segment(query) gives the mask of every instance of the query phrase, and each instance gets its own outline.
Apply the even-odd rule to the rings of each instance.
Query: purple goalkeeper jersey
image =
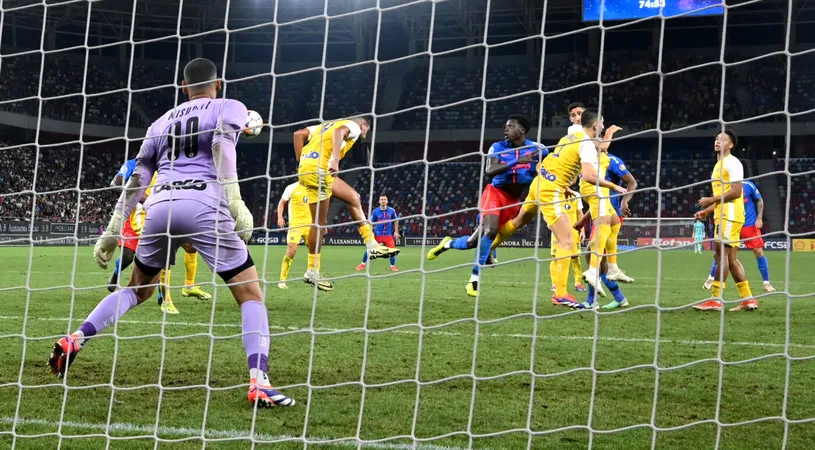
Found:
[[[167,112],[149,127],[138,157],[146,167],[158,171],[154,188],[144,207],[172,199],[191,199],[208,205],[227,207],[223,186],[217,183],[218,178],[237,178],[235,146],[247,119],[247,108],[239,101],[228,99],[215,99],[203,98],[186,102]],[[221,149],[220,174],[213,157],[213,143],[219,144]]]

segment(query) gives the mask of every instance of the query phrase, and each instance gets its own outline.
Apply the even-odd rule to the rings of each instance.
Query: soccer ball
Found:
[[[243,130],[243,135],[246,137],[254,137],[258,136],[261,132],[264,124],[263,120],[259,113],[252,110],[248,110],[248,112],[246,124]]]

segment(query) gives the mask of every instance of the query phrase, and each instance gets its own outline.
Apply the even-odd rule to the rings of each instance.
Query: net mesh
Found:
[[[792,118],[814,110],[790,106],[792,59],[810,51],[792,52],[788,25],[783,49],[734,63],[726,61],[724,44],[716,60],[675,68],[663,46],[667,19],[659,19],[657,63],[630,77],[619,75],[606,57],[606,37],[614,30],[637,25],[600,22],[589,27],[599,32],[598,57],[546,78],[551,66],[576,64],[569,56],[547,57],[547,47],[576,32],[562,30],[545,1],[541,11],[529,2],[484,1],[479,8],[462,1],[360,2],[340,12],[327,0],[318,12],[281,13],[282,1],[260,10],[271,19],[235,26],[234,0],[208,11],[202,2],[179,1],[174,29],[151,30],[141,1],[104,24],[94,12],[101,2],[5,2],[0,3],[2,39],[41,13],[39,46],[0,53],[0,75],[15,79],[0,102],[10,124],[30,129],[23,142],[3,148],[3,242],[22,246],[3,249],[12,264],[0,295],[8,300],[0,320],[0,340],[6,341],[0,379],[0,445],[15,448],[157,448],[176,443],[232,448],[270,444],[311,447],[319,444],[379,448],[467,448],[628,447],[742,448],[756,443],[751,427],[777,446],[805,448],[812,438],[812,337],[793,315],[796,300],[812,290],[793,267],[789,243],[771,259],[783,292],[765,317],[732,323],[724,313],[699,319],[683,312],[704,295],[697,292],[711,259],[688,259],[669,248],[692,245],[692,204],[675,205],[676,198],[698,196],[707,189],[710,164],[684,161],[688,177],[680,185],[662,182],[677,166],[665,159],[668,134],[657,125],[676,120],[675,111],[664,111],[665,98],[693,85],[693,73],[719,81],[713,120],[687,116],[671,132],[742,122],[727,110],[729,70],[765,61],[782,62],[784,77],[781,109],[749,118],[783,116],[786,162],[757,178],[779,176],[784,193],[814,172],[789,160]],[[155,118],[145,113],[168,97],[181,104],[180,68],[199,48],[181,45],[217,32],[224,34],[221,70],[226,81],[223,95],[268,108],[269,140],[262,158],[241,162],[241,188],[258,222],[254,252],[271,312],[272,380],[302,403],[293,412],[263,411],[245,407],[239,315],[216,275],[199,276],[199,285],[215,291],[211,307],[183,305],[179,319],[153,311],[135,311],[105,331],[81,357],[73,377],[57,381],[44,376],[43,355],[60,333],[73,331],[99,298],[100,273],[90,268],[88,244],[98,232],[90,224],[104,222],[117,194],[107,187],[107,171],[132,156],[141,128]],[[549,311],[548,232],[540,219],[522,230],[520,238],[499,249],[499,265],[483,273],[481,294],[468,304],[462,290],[472,257],[451,257],[451,263],[430,263],[423,256],[444,235],[472,232],[485,175],[481,150],[447,151],[433,142],[435,122],[477,123],[478,149],[496,138],[486,133],[516,107],[536,112],[536,141],[550,143],[563,133],[547,129],[547,110],[570,96],[584,96],[611,116],[621,91],[642,80],[656,118],[621,141],[656,132],[656,162],[645,156],[631,170],[642,181],[635,202],[645,214],[624,224],[621,242],[639,249],[621,249],[620,263],[635,277],[633,307],[617,313]],[[406,191],[394,205],[402,211],[406,271],[384,274],[372,263],[360,274],[343,267],[362,253],[331,245],[332,237],[357,232],[343,209],[329,209],[332,221],[324,250],[328,272],[346,294],[275,290],[279,252],[274,245],[275,202],[295,171],[292,160],[275,159],[275,146],[288,141],[291,127],[358,113],[371,113],[375,131],[366,152],[345,175],[371,212],[385,189]],[[283,71],[278,62],[294,56],[278,45],[282,35],[324,22],[321,60],[316,67]],[[385,62],[381,61],[383,16],[400,15],[410,31],[425,27],[427,49]],[[230,36],[257,29],[271,29],[271,67],[238,76],[241,56]],[[542,15],[540,27],[521,39],[491,41],[488,31],[495,11],[523,7]],[[505,75],[522,87],[508,93],[491,70],[491,61],[500,61],[502,48],[517,44],[541,47],[536,74],[508,67]],[[85,28],[74,30],[82,42],[55,45],[47,29],[66,8],[86,10]],[[146,46],[166,41],[176,46],[175,66],[163,80],[158,67],[136,63]],[[330,57],[331,32],[336,23],[357,47],[358,62],[337,65]],[[126,78],[122,80],[91,63],[93,54],[115,47],[125,54]],[[223,13],[222,25],[188,34],[182,22],[190,9]],[[90,41],[92,27],[129,25],[129,39],[107,43]],[[766,235],[767,240],[807,234],[789,228],[794,196],[781,194],[783,227]],[[469,72],[452,68],[445,56],[480,52],[484,63]],[[439,20],[460,20],[472,33],[462,42],[436,31]],[[396,89],[385,80],[399,80],[414,99],[384,108]],[[46,138],[59,122],[77,123],[75,139]],[[99,156],[95,147],[118,142],[126,156]],[[78,78],[82,80],[77,91],[59,90],[60,79]],[[396,152],[406,155],[404,161],[384,163],[376,156]],[[473,133],[452,128],[452,140],[474,141]],[[722,42],[726,40],[732,6],[724,8]],[[85,56],[66,65],[57,56],[78,51]],[[779,3],[792,25],[792,1]],[[667,201],[680,217],[661,217]],[[280,112],[305,102],[300,116]],[[459,15],[438,17],[442,3]],[[377,27],[365,30],[359,23],[373,17]],[[42,243],[71,243],[59,251]],[[703,265],[700,274],[688,272],[688,265]],[[417,57],[427,59],[416,67],[406,64]],[[309,91],[308,99],[288,94]],[[365,97],[364,108],[351,97]]]

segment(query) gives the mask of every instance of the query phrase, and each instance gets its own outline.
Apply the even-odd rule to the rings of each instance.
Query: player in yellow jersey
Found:
[[[339,172],[339,163],[360,137],[365,138],[370,128],[369,120],[361,117],[351,119],[327,122],[301,129],[294,133],[294,145],[296,157],[299,162],[298,174],[300,182],[306,189],[312,221],[312,228],[309,234],[308,246],[309,250],[308,269],[303,279],[306,283],[314,285],[320,290],[329,291],[333,289],[332,284],[320,279],[319,245],[327,222],[327,214],[330,200],[332,196],[344,201],[348,207],[352,219],[357,223],[361,237],[367,248],[371,259],[394,256],[399,253],[399,249],[388,247],[375,241],[373,235],[362,208],[359,194],[340,178],[333,176]]]
[[[281,289],[288,289],[286,282],[293,258],[295,257],[299,243],[302,239],[308,244],[310,227],[312,222],[306,189],[302,184],[296,182],[287,186],[278,204],[277,211],[277,223],[280,228],[285,228],[287,225],[283,215],[284,208],[288,210],[289,228],[287,235],[287,251],[283,258],[280,276],[278,286]]]
[[[713,298],[693,306],[698,310],[721,310],[723,304],[720,300],[728,274],[732,275],[742,300],[739,305],[730,311],[756,310],[759,304],[753,298],[744,269],[737,257],[740,243],[740,234],[745,218],[743,191],[743,165],[731,152],[737,144],[737,136],[732,130],[725,130],[717,135],[714,147],[719,159],[713,170],[711,177],[713,196],[699,199],[699,206],[703,209],[695,214],[694,218],[703,219],[713,212],[715,229],[714,236],[714,256],[718,269],[714,275],[715,279],[712,284]]]
[[[580,231],[573,229],[572,232],[574,244],[571,260],[571,266],[574,274],[575,290],[582,293],[587,289],[580,283],[582,279],[582,267],[579,256],[579,243],[583,241],[585,237],[585,230],[581,228]],[[564,208],[573,226],[582,220],[584,215],[583,210],[583,203],[581,197],[569,197],[564,203]],[[551,234],[550,248],[553,259],[557,254],[558,243],[554,234]],[[550,263],[550,275],[553,281],[555,279],[557,264],[554,258]],[[555,290],[554,283],[551,290]]]
[[[609,254],[617,254],[617,236],[621,227],[621,223],[611,202],[609,188],[595,182],[590,182],[583,178],[580,182],[580,193],[589,205],[590,214],[596,231],[590,243],[592,251],[589,268],[582,276],[601,296],[605,297],[606,293],[602,288],[599,266],[603,255],[607,250]],[[610,161],[606,147],[601,146],[597,156],[591,163],[599,179],[606,181],[606,176]],[[612,244],[610,249],[608,244]]]
[[[597,184],[623,194],[627,192],[625,188],[618,186],[599,177],[595,168],[598,163],[598,151],[593,142],[604,125],[595,109],[585,109],[582,114],[582,132],[574,131],[563,137],[555,148],[539,165],[539,174],[533,182],[525,202],[517,216],[502,226],[492,246],[494,249],[521,227],[531,222],[539,209],[558,242],[555,277],[553,281],[556,289],[552,300],[553,304],[572,306],[577,303],[567,290],[568,267],[575,245],[572,232],[572,225],[564,206],[570,186],[580,173],[586,182]]]

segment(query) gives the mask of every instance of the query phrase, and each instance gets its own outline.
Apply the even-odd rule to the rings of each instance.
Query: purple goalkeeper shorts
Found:
[[[248,250],[245,244],[234,231],[236,223],[225,207],[215,208],[194,200],[184,199],[176,199],[171,201],[158,202],[148,206],[141,238],[136,251],[136,258],[141,264],[153,268],[161,268],[173,264],[177,250],[183,243],[190,243],[200,254],[205,262],[214,273],[229,272],[247,262]]]

